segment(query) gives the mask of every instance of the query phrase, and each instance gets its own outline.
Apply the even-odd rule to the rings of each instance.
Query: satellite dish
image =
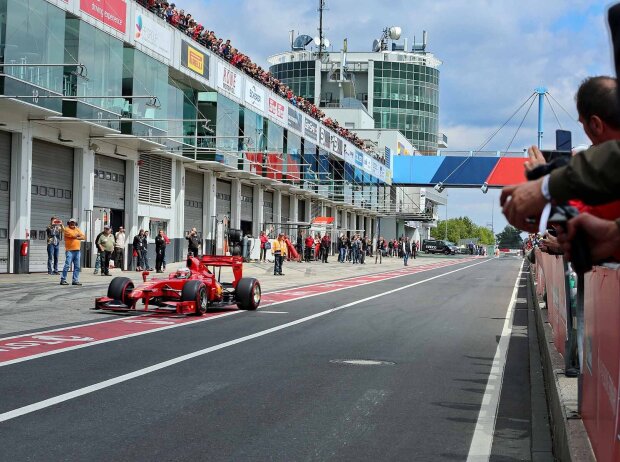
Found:
[[[314,37],[313,41],[316,46],[319,46],[320,44],[320,39],[317,35],[317,37]]]
[[[305,49],[305,47],[313,41],[312,37],[308,35],[300,35],[294,40],[293,47],[294,50],[301,50]]]
[[[401,28],[397,26],[392,26],[394,27],[390,27],[389,31],[389,35],[390,39],[394,40],[398,40],[401,36],[402,30]]]
[[[372,51],[375,52],[379,52],[381,48],[381,44],[380,40],[376,39],[373,42]]]
[[[324,40],[324,47],[327,48],[329,47],[331,43],[330,42],[326,37]]]

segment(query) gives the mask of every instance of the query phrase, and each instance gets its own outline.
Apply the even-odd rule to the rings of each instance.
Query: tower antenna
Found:
[[[318,8],[319,14],[319,50],[318,55],[319,59],[321,59],[323,55],[324,44],[323,23],[323,12],[325,9],[325,0],[319,0],[319,10]]]

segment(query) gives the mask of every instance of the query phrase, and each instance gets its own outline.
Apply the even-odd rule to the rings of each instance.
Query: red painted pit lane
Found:
[[[239,313],[237,310],[211,312],[199,318],[191,316],[183,317],[174,317],[158,314],[149,314],[105,321],[30,334],[0,339],[0,366],[3,366],[47,355],[108,342],[196,323],[207,321],[213,318]],[[456,261],[440,262],[374,274],[353,277],[332,282],[320,283],[263,294],[260,309],[286,302],[352,288],[362,285],[463,263],[477,257],[473,257]]]

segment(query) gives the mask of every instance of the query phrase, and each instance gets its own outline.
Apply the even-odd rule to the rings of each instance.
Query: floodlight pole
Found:
[[[544,97],[548,90],[544,87],[538,87],[535,91],[538,95],[538,138],[537,145],[540,150],[542,148],[543,128],[543,117],[544,101]]]

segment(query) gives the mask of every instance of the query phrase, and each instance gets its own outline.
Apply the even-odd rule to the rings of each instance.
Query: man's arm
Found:
[[[572,244],[578,230],[582,230],[586,242],[580,242],[576,244],[587,245],[590,249],[592,260],[595,263],[602,261],[611,256],[616,252],[620,251],[620,219],[613,221],[606,220],[595,217],[587,213],[584,213],[568,221],[568,228],[566,233],[560,228],[558,234],[558,240],[562,245],[569,259],[572,259]]]
[[[590,148],[573,156],[567,166],[559,168],[551,172],[549,179],[549,193],[556,202],[565,202],[571,199],[580,199],[588,204],[594,205],[607,203],[620,198],[620,141],[610,141]]]

